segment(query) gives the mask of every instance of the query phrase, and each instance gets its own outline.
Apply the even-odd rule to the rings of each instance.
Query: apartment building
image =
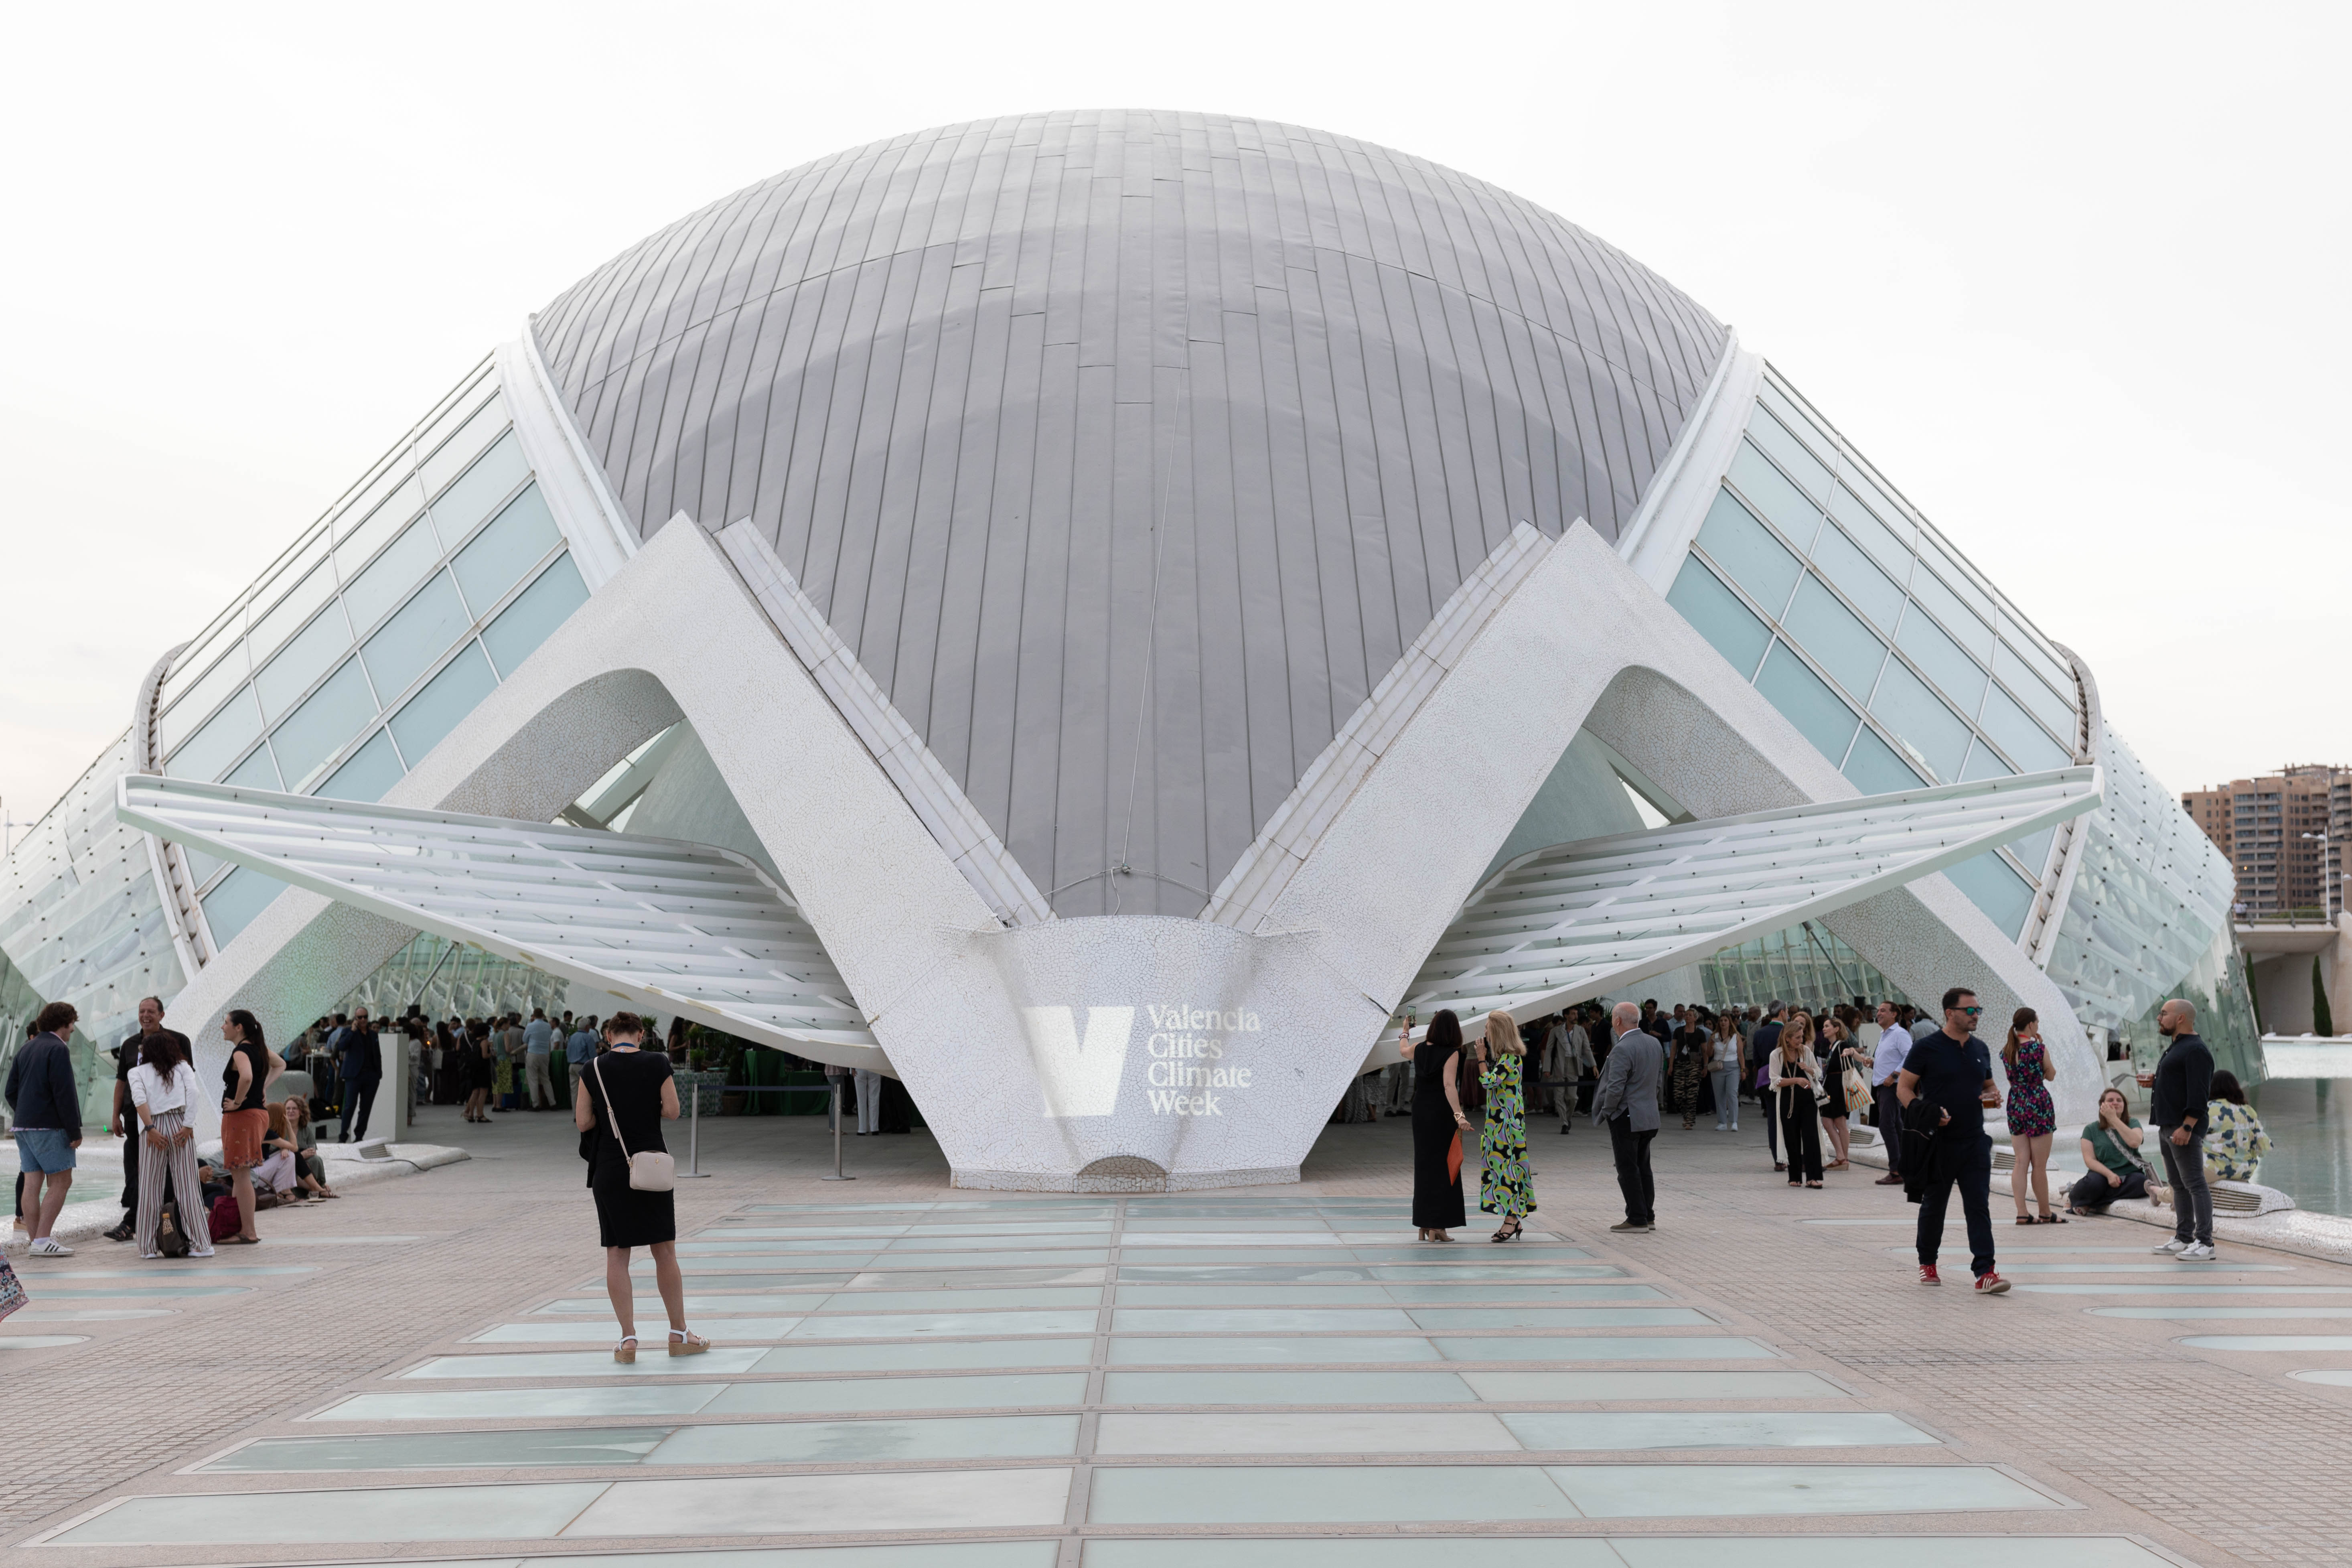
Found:
[[[2242,918],[2324,911],[2331,918],[2344,909],[2343,882],[2347,840],[2352,837],[2352,767],[2318,764],[2290,765],[2274,773],[2184,793],[2181,803],[2189,815],[2231,862],[2236,880],[2236,902]]]

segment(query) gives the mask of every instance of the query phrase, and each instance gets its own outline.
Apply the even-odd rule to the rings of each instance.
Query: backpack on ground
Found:
[[[174,1258],[186,1257],[192,1248],[189,1237],[179,1222],[177,1203],[168,1199],[161,1208],[155,1239],[157,1251],[163,1256]]]
[[[214,1198],[209,1213],[209,1230],[211,1239],[215,1242],[224,1241],[240,1233],[240,1215],[235,1195],[224,1195]]]

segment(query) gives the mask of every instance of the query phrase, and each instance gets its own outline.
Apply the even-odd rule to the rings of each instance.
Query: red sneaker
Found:
[[[1918,1271],[1918,1282],[1924,1286],[1940,1286],[1941,1280],[1936,1265],[1921,1265]]]
[[[2011,1288],[2010,1282],[1992,1270],[1988,1271],[1976,1277],[1974,1288],[1977,1294],[1996,1295],[2007,1292]]]

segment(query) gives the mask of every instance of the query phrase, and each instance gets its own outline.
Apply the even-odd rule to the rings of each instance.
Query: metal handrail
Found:
[[[716,1085],[723,1094],[767,1092],[815,1092],[830,1094],[832,1103],[830,1109],[835,1156],[835,1172],[819,1179],[845,1181],[858,1179],[843,1172],[843,1146],[841,1141],[842,1110],[840,1103],[840,1080],[835,1079],[824,1085]],[[681,1177],[701,1179],[709,1174],[698,1170],[698,1119],[701,1085],[698,1084],[689,1098],[689,1170],[678,1173]]]

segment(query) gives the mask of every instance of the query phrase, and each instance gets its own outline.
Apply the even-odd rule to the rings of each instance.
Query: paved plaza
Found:
[[[1995,1194],[2008,1298],[1914,1285],[1907,1205],[1859,1168],[1809,1194],[1770,1173],[1759,1132],[1662,1131],[1658,1231],[1622,1237],[1604,1137],[1533,1127],[1540,1208],[1524,1242],[1494,1247],[1476,1224],[1444,1249],[1413,1243],[1405,1122],[1328,1128],[1297,1186],[1116,1198],[954,1191],[927,1134],[849,1140],[854,1184],[823,1183],[832,1142],[814,1118],[705,1122],[700,1180],[677,1197],[692,1320],[719,1347],[699,1359],[666,1358],[649,1278],[638,1302],[648,1350],[633,1368],[613,1363],[593,1220],[567,1117],[509,1115],[479,1129],[432,1109],[416,1135],[471,1148],[472,1160],[262,1221],[266,1243],[203,1263],[140,1264],[126,1247],[94,1241],[68,1261],[20,1263],[36,1302],[0,1330],[0,1384],[17,1434],[0,1514],[12,1558],[66,1568],[214,1563],[539,1562],[584,1553],[635,1566],[708,1555],[730,1568],[1150,1568],[1437,1562],[1655,1568],[1723,1560],[1774,1566],[2320,1563],[2352,1559],[2352,1268],[2235,1246],[2203,1268],[2150,1256],[2158,1232],[2121,1220],[2016,1230]]]

